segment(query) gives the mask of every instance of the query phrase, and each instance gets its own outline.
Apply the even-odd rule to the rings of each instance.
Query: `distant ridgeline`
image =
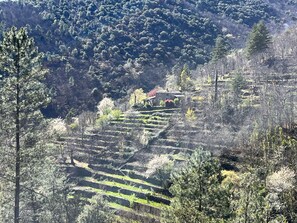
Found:
[[[161,85],[166,73],[176,64],[180,66],[186,63],[193,69],[199,64],[204,63],[210,59],[210,52],[214,45],[215,38],[221,34],[232,38],[233,47],[241,46],[250,27],[261,19],[268,20],[287,22],[295,18],[290,9],[296,7],[296,3],[290,1],[274,2],[270,4],[263,0],[238,1],[198,0],[200,1],[152,0],[143,1],[137,0],[126,0],[122,1],[112,0],[76,0],[72,1],[58,0],[39,1],[35,0],[24,0],[20,3],[12,1],[0,3],[0,31],[5,30],[11,26],[26,26],[38,45],[40,51],[45,53],[45,65],[50,72],[47,78],[47,83],[52,89],[54,99],[51,104],[44,112],[49,116],[65,116],[71,110],[74,114],[82,110],[92,110],[105,92],[115,99],[125,96],[128,90],[136,86],[149,90],[156,85]]]

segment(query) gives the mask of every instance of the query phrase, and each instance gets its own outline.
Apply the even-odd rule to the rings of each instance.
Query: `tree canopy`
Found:
[[[250,26],[262,19],[274,19],[277,10],[263,0],[237,1],[218,0],[214,1],[158,1],[154,0],[142,1],[136,0],[119,2],[114,0],[100,1],[94,0],[60,1],[52,0],[46,1],[24,0],[20,6],[16,1],[1,2],[0,20],[2,21],[1,30],[6,30],[13,25],[18,26],[28,26],[28,30],[35,39],[37,45],[41,51],[46,52],[45,64],[50,71],[47,77],[47,83],[52,89],[54,97],[50,105],[44,112],[48,116],[60,116],[65,117],[71,109],[77,114],[80,109],[94,110],[104,94],[114,99],[125,96],[130,88],[140,87],[147,91],[158,85],[158,81],[164,79],[170,67],[176,64],[182,65],[187,63],[191,69],[210,60],[210,53],[219,34],[245,35],[246,25]],[[237,38],[232,42],[239,42]]]
[[[40,109],[49,102],[48,92],[43,82],[45,78],[46,71],[41,65],[42,55],[38,51],[34,44],[34,40],[29,37],[25,28],[18,29],[14,27],[4,34],[3,40],[0,45],[0,68],[1,120],[0,131],[1,135],[0,152],[1,163],[5,166],[1,175],[4,179],[11,179],[1,190],[8,190],[6,200],[3,204],[10,204],[11,206],[6,212],[5,218],[12,219],[17,223],[22,219],[28,222],[36,222],[40,213],[43,211],[40,205],[49,205],[44,199],[43,189],[47,188],[53,178],[42,179],[39,175],[46,171],[48,176],[55,177],[59,175],[52,166],[45,148],[46,145],[43,140],[46,135],[44,122]],[[10,192],[13,187],[14,195]],[[11,216],[14,208],[14,217]],[[41,165],[44,169],[40,169]],[[4,218],[3,214],[0,218]]]
[[[228,50],[228,44],[225,38],[224,38],[220,36],[219,35],[216,39],[215,44],[215,46],[212,52],[212,61],[214,62],[218,61],[218,60],[223,58],[227,54]]]
[[[211,222],[223,218],[228,217],[228,192],[221,185],[222,176],[220,174],[220,167],[218,161],[211,156],[210,152],[201,149],[197,149],[183,167],[173,173],[171,177],[172,181],[172,186],[169,188],[174,197],[170,206],[165,213],[164,222],[194,222]]]
[[[260,22],[254,25],[250,34],[249,37],[247,44],[247,50],[248,56],[252,56],[252,55],[257,53],[262,52],[267,49],[268,49],[271,42],[271,37],[268,30],[263,21]]]

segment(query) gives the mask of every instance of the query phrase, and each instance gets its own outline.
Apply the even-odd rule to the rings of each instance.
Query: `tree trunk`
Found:
[[[216,102],[218,97],[218,75],[216,69],[215,71],[215,91],[214,98],[214,102]]]
[[[20,75],[19,66],[19,62],[18,58],[16,62],[17,72],[17,77],[16,96],[16,113],[15,120],[16,130],[15,135],[16,151],[15,170],[15,202],[14,221],[15,223],[19,223],[20,217],[19,215],[20,211],[19,202],[20,204],[20,160],[21,162],[20,155],[20,90],[19,81]]]
[[[73,147],[71,147],[70,154],[70,159],[71,165],[75,166],[75,164],[73,154],[74,150],[73,152]]]
[[[30,191],[31,204],[33,213],[32,219],[33,223],[39,223],[38,218],[38,210],[37,210],[38,208],[36,203],[36,199],[34,195],[34,192],[32,191]],[[33,188],[33,185],[31,185],[31,188]]]

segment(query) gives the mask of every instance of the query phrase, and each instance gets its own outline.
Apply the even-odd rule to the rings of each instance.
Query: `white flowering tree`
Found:
[[[108,115],[112,110],[115,106],[114,101],[110,98],[106,97],[102,99],[99,103],[97,107],[98,112],[100,116],[104,115]]]

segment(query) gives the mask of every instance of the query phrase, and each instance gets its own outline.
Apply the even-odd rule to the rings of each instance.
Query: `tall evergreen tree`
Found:
[[[115,221],[114,216],[110,209],[108,208],[104,199],[99,195],[95,195],[92,199],[91,203],[89,205],[85,205],[82,212],[80,214],[77,219],[77,223],[99,223],[97,222],[104,223],[111,223]]]
[[[225,39],[225,38],[221,37],[223,36],[219,36],[216,38],[215,45],[215,46],[212,52],[212,61],[215,62],[225,57],[228,51],[228,44]]]
[[[1,109],[1,127],[0,131],[7,136],[7,144],[1,145],[1,149],[13,155],[14,159],[14,196],[14,223],[20,222],[20,200],[22,191],[21,184],[22,178],[25,174],[23,169],[30,164],[30,155],[34,154],[33,149],[37,143],[36,135],[41,129],[40,124],[43,118],[41,113],[40,108],[48,103],[49,99],[46,88],[42,82],[45,78],[46,70],[42,68],[41,64],[42,56],[34,45],[33,39],[28,37],[26,29],[22,28],[18,29],[14,27],[4,34],[3,40],[0,46],[0,71],[1,77],[0,81]],[[14,149],[14,154],[10,151]],[[11,179],[11,175],[6,177]]]
[[[257,53],[262,52],[266,49],[269,48],[269,44],[271,43],[271,37],[267,28],[263,22],[263,21],[260,22],[254,25],[250,34],[249,37],[247,44],[247,50],[248,56],[252,56],[252,55]]]
[[[178,222],[186,222],[190,223],[199,222],[214,222],[219,221],[224,218],[228,218],[229,214],[229,210],[228,191],[221,186],[220,166],[217,160],[213,158],[209,152],[199,149],[194,152],[183,168],[172,174],[172,186],[170,187],[170,191],[174,196],[170,206],[164,213],[164,217],[163,222],[169,223]]]
[[[269,209],[268,211],[269,206],[265,198],[266,194],[264,183],[260,180],[256,174],[252,173],[246,173],[241,176],[240,187],[237,192],[238,200],[234,199],[232,202],[235,210],[235,215],[234,222],[239,223],[256,223],[269,222],[265,220],[268,218]]]

